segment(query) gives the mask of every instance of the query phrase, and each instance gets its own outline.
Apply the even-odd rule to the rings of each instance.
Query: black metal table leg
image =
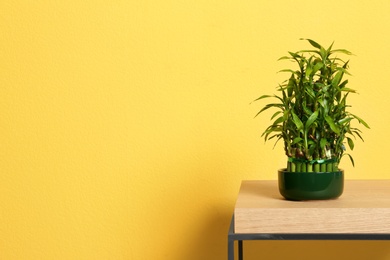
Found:
[[[235,240],[233,234],[234,236],[234,217],[233,215],[229,229],[228,236],[228,260],[234,260],[234,242]]]
[[[238,243],[238,258],[239,260],[243,260],[243,241],[244,240],[238,239],[234,233],[234,215],[233,215],[229,229],[228,236],[228,260],[234,260],[234,256],[235,256],[234,252],[235,242],[237,239]]]
[[[239,260],[243,260],[243,240],[239,240],[238,243],[238,256]]]
[[[229,238],[228,243],[228,260],[234,260],[234,240]]]

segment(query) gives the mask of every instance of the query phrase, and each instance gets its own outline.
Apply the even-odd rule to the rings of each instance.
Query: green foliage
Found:
[[[353,150],[356,137],[362,140],[361,131],[351,126],[351,121],[356,120],[365,127],[370,128],[364,120],[348,111],[347,99],[348,95],[357,91],[347,87],[348,81],[344,76],[349,75],[348,68],[349,61],[344,61],[337,55],[346,56],[353,54],[346,49],[332,49],[333,45],[326,49],[313,40],[306,39],[314,49],[289,52],[289,56],[283,56],[278,60],[289,60],[299,66],[296,70],[286,69],[279,71],[290,75],[288,79],[278,86],[279,95],[263,95],[255,100],[273,99],[277,101],[265,105],[255,116],[269,109],[278,109],[271,118],[272,124],[265,129],[262,135],[266,140],[276,139],[276,142],[283,139],[286,155],[291,159],[288,166],[297,170],[313,171],[311,169],[329,170],[337,168],[343,155],[348,155],[354,165],[353,157],[345,152],[344,140],[347,140],[348,147]],[[327,165],[322,161],[330,161],[332,165]],[[319,161],[318,165],[313,165],[313,161]]]

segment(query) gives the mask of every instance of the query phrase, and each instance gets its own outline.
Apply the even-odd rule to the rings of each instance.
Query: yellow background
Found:
[[[112,0],[60,1],[46,0],[28,1],[2,0],[0,7],[0,259],[173,259],[184,260],[207,259],[227,259],[227,231],[241,179],[276,179],[276,170],[284,166],[285,158],[280,145],[273,149],[273,142],[264,144],[259,134],[269,124],[268,115],[252,119],[263,104],[249,102],[263,94],[273,94],[283,75],[275,73],[290,64],[276,61],[281,55],[310,46],[298,38],[312,38],[326,46],[335,40],[335,48],[345,48],[355,53],[350,62],[350,86],[361,93],[350,98],[351,110],[370,123],[371,130],[362,129],[365,142],[357,141],[353,154],[357,165],[354,169],[346,158],[342,163],[347,179],[389,178],[387,166],[390,143],[388,135],[390,83],[389,79],[390,35],[390,1],[269,1],[261,0],[239,1],[224,0],[176,1],[170,0],[158,1]],[[263,253],[265,259],[310,259],[390,259],[389,242],[344,242],[247,242],[246,259],[255,259]]]

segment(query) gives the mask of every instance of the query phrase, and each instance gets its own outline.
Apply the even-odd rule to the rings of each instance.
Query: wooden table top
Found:
[[[279,194],[277,181],[265,181],[250,180],[242,182],[234,210],[235,218],[234,222],[235,228],[235,233],[390,233],[390,180],[345,180],[343,193],[338,199],[330,200],[298,201],[290,201],[286,200]]]

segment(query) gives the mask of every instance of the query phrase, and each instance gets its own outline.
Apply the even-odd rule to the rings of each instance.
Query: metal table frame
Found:
[[[271,233],[273,234],[265,233],[235,233],[234,230],[234,215],[233,215],[228,233],[228,260],[234,260],[235,255],[234,250],[235,241],[238,241],[238,259],[243,260],[243,241],[246,240],[390,240],[390,234],[386,234],[382,233],[378,234],[374,233],[317,233]]]

